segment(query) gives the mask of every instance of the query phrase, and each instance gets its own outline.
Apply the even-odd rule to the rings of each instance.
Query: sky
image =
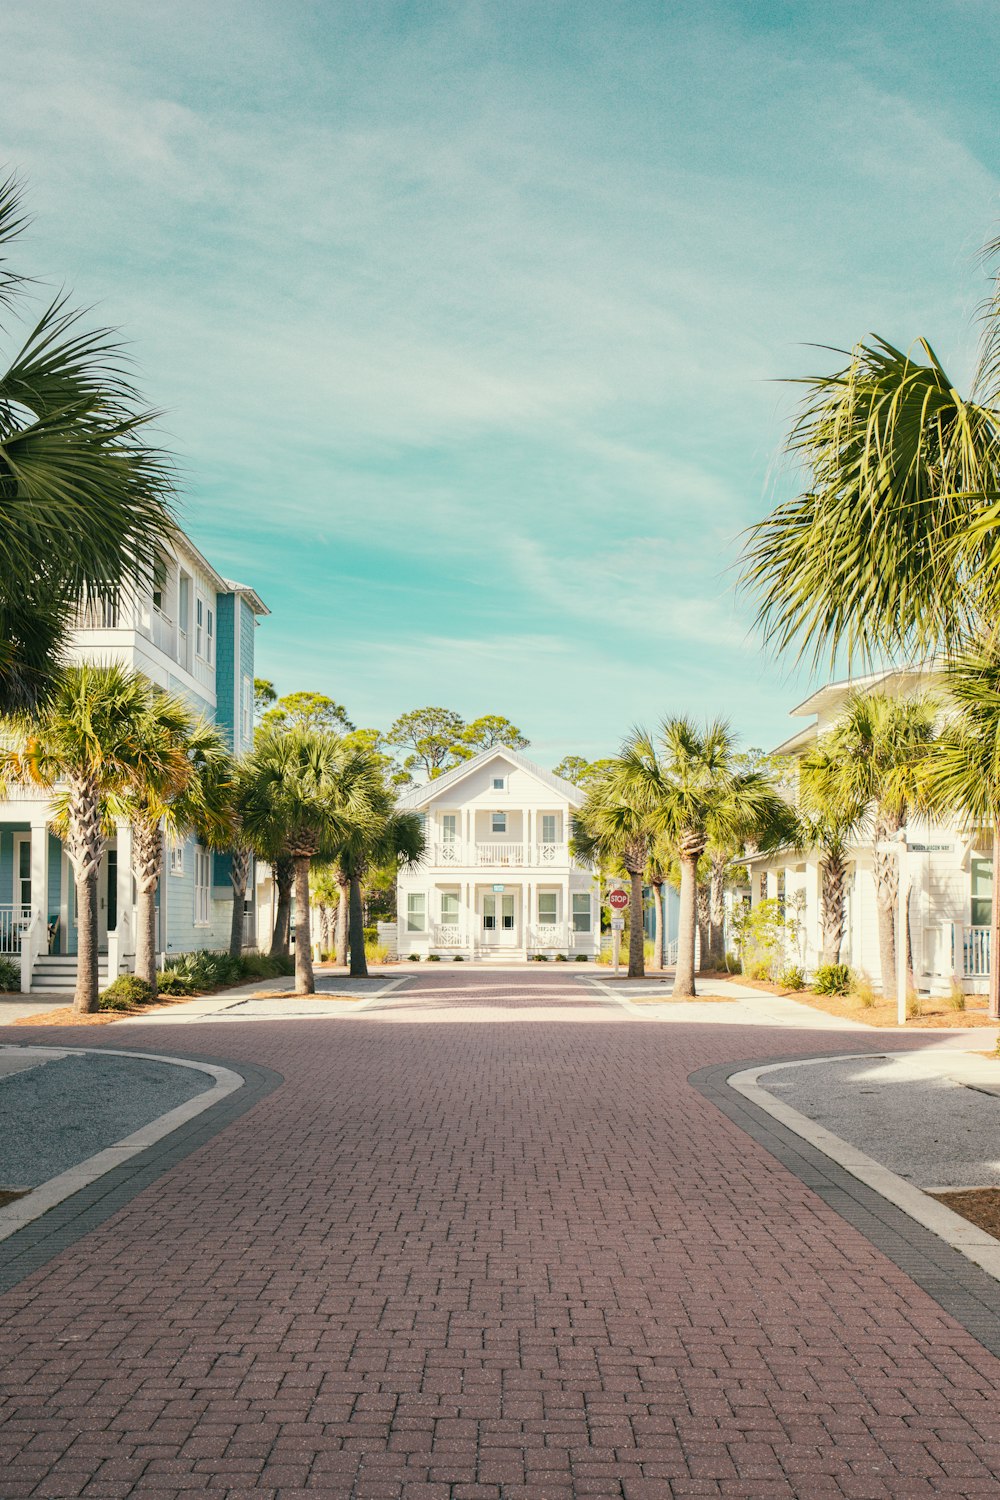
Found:
[[[1000,11],[994,0],[698,0],[216,0],[158,6],[113,0],[40,0],[0,10],[0,163],[23,175],[34,220],[18,263],[124,330],[162,437],[181,467],[181,522],[220,571],[255,587],[273,612],[257,633],[257,669],[282,691],[321,690],[345,704],[356,724],[383,726],[424,703],[511,717],[541,763],[612,754],[628,730],[676,713],[729,718],[748,744],[772,746],[789,733],[787,714],[822,678],[763,649],[750,600],[736,590],[742,532],[798,482],[780,456],[796,396],[790,378],[835,368],[835,354],[874,330],[903,348],[926,336],[959,386],[975,365],[975,310],[986,288],[977,254],[1000,218],[997,73]]]

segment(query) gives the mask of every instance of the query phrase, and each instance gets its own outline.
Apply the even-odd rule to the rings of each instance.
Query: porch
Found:
[[[433,953],[445,958],[525,960],[538,953],[553,958],[560,953],[568,957],[594,954],[593,917],[590,894],[572,889],[568,878],[550,883],[536,880],[479,882],[473,881],[435,882],[422,889],[408,889],[402,893],[398,943],[400,955]]]

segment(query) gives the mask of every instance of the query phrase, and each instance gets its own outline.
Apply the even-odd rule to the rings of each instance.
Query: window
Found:
[[[574,932],[587,933],[591,932],[591,899],[589,894],[580,893],[572,895],[572,919]]]
[[[196,598],[195,621],[195,652],[198,657],[203,657],[204,622],[205,602],[200,596]]]
[[[507,814],[504,812],[493,812],[491,815],[491,831],[495,834],[499,833],[504,835],[507,831]]]
[[[166,561],[162,556],[157,556],[154,561],[152,575],[152,605],[158,611],[163,613],[167,579],[167,566]]]
[[[407,894],[407,906],[406,931],[410,933],[423,933],[426,929],[426,895],[421,892],[412,892]]]
[[[457,926],[459,922],[459,896],[457,892],[443,892],[441,898],[441,924],[447,926]]]
[[[206,644],[205,660],[211,665],[214,661],[214,611],[209,607],[206,611],[206,632],[205,634]]]
[[[17,848],[17,899],[20,909],[30,909],[32,902],[31,877],[31,849],[30,836],[26,836],[20,839]]]
[[[168,867],[170,875],[184,875],[184,857],[185,845],[182,840],[169,839]]]
[[[539,891],[538,896],[538,921],[540,925],[555,926],[557,921],[557,908],[558,896],[556,891],[549,892]]]
[[[556,826],[557,820],[555,814],[543,814],[541,819],[542,829],[542,842],[551,844],[556,842]]]
[[[979,859],[973,858],[971,866],[971,925],[976,926],[989,926],[991,922],[992,890],[993,872],[991,859]]]
[[[502,927],[504,931],[513,931],[514,927],[514,894],[506,895],[501,896],[501,907]]]
[[[252,736],[252,719],[253,703],[252,680],[249,676],[244,675],[242,681],[241,715],[242,721],[242,733],[244,741],[248,743]]]
[[[495,776],[492,780],[492,789],[495,791],[504,791],[506,788],[506,778],[503,776]]]
[[[211,859],[210,854],[199,846],[195,847],[195,862],[194,920],[195,926],[208,926],[210,918],[210,903]]]
[[[453,844],[456,842],[457,830],[457,814],[444,814],[442,817],[442,841],[446,844]]]

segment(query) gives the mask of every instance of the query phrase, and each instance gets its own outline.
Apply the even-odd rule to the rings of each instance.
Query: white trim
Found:
[[[472,773],[484,767],[493,759],[502,759],[512,766],[523,770],[575,807],[581,806],[586,798],[579,788],[530,761],[517,752],[501,746],[496,746],[482,752],[434,780],[402,793],[398,799],[398,807],[417,810],[439,797],[443,791],[452,789]]]

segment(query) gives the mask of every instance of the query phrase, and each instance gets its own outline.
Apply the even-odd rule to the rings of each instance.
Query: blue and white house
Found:
[[[220,726],[236,754],[251,747],[254,727],[254,649],[257,624],[269,611],[252,588],[222,577],[186,536],[178,532],[171,544],[163,547],[144,586],[123,592],[114,602],[91,604],[81,610],[68,652],[70,661],[121,662],[183,698]],[[42,792],[15,788],[8,800],[0,803],[0,953],[21,962],[22,990],[70,989],[74,983],[77,931],[72,871],[59,839],[49,830],[49,798]],[[200,948],[221,949],[228,946],[232,906],[228,856],[211,853],[191,837],[168,846],[165,872],[158,893],[158,951],[167,955]],[[135,926],[130,830],[121,823],[106,852],[99,875],[99,938],[101,981],[133,967]],[[246,943],[255,944],[253,889],[248,894]]]

